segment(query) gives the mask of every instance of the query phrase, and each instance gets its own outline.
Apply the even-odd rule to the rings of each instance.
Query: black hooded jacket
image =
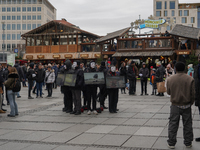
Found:
[[[19,78],[21,82],[23,78],[24,80],[24,74],[22,68],[18,65],[20,64],[15,64],[14,66],[17,70],[19,77]]]
[[[81,70],[79,65],[78,67],[76,67],[74,71],[75,73],[76,75],[77,73],[76,84],[75,85],[76,89],[82,89],[82,88],[84,84],[84,73],[82,69]]]

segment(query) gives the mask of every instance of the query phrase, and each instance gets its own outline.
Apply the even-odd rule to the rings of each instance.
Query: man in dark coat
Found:
[[[40,97],[43,98],[42,95],[42,87],[44,80],[45,76],[45,72],[43,68],[42,70],[42,64],[39,64],[39,65],[35,72],[36,72],[36,82],[37,94],[36,98],[38,98],[39,94],[39,90],[40,92]]]
[[[57,89],[55,88],[57,88],[56,81],[58,73],[58,68],[56,64],[57,63],[53,63],[52,67],[53,65],[52,69],[54,70],[55,76],[55,82],[53,84],[53,88]]]
[[[27,64],[26,62],[22,68],[24,75],[24,77],[23,86],[26,87],[26,80],[27,68]]]
[[[26,77],[27,75],[28,81],[28,85],[29,83],[28,90],[28,99],[33,99],[35,98],[31,97],[31,91],[33,87],[33,81],[34,81],[36,76],[35,72],[33,68],[34,68],[34,64],[32,63],[31,62],[30,67],[28,71]]]
[[[194,73],[195,87],[195,107],[196,105],[199,109],[199,115],[200,113],[200,54],[198,54],[198,60],[199,64],[197,66],[196,65],[194,69]],[[197,140],[195,141],[200,142],[200,137],[195,139]]]
[[[149,95],[147,93],[147,79],[149,75],[149,70],[150,69],[146,68],[146,63],[144,62],[142,63],[142,67],[139,71],[139,75],[141,80],[141,96],[142,96],[144,91],[145,91],[145,95]]]
[[[156,72],[156,82],[159,83],[157,82],[162,82],[165,80],[163,80],[165,73],[165,69],[162,65],[161,62],[157,62],[156,66],[158,67],[157,71]],[[164,96],[164,93],[159,93],[155,96]]]
[[[120,71],[120,75],[125,77],[125,83],[127,83],[127,73],[126,64],[124,61],[121,65]],[[125,95],[126,93],[125,88],[122,88],[121,90],[121,94],[123,94],[123,90]]]

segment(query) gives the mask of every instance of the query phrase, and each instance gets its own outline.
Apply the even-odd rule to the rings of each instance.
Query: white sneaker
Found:
[[[91,111],[90,110],[86,113],[89,115],[91,115]]]
[[[170,146],[169,144],[167,145],[169,149],[175,149],[175,146]]]
[[[191,145],[186,146],[186,148],[191,148],[192,147],[192,143]]]
[[[96,115],[98,115],[98,112],[95,110],[92,112]]]

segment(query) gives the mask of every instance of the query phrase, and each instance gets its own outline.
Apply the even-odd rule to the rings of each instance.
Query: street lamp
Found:
[[[3,52],[3,64],[5,60],[4,61],[4,57],[5,43],[5,22],[2,22],[3,36],[3,44],[2,48]]]

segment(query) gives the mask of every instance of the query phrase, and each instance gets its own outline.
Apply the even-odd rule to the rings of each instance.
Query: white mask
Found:
[[[111,72],[115,72],[116,71],[116,67],[114,66],[111,67]]]
[[[90,68],[95,68],[95,62],[92,62],[90,66],[92,67]]]
[[[74,70],[77,66],[77,62],[73,62],[72,68],[74,68]]]
[[[64,65],[64,68],[67,69],[66,65]]]

